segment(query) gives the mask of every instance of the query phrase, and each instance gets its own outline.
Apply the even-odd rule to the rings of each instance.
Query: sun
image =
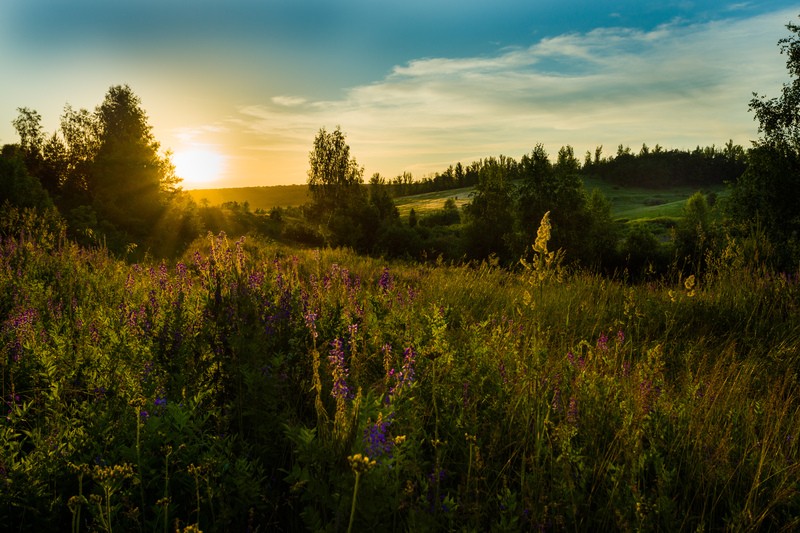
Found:
[[[194,147],[176,151],[171,159],[175,167],[176,175],[183,180],[183,186],[189,189],[206,185],[217,181],[221,178],[225,163],[225,157],[214,149],[203,147]]]

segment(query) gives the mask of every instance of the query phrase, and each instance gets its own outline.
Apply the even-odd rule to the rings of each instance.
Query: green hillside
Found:
[[[599,179],[584,179],[584,185],[587,191],[597,189],[611,202],[613,215],[617,220],[626,221],[667,217],[672,218],[680,217],[686,200],[698,190],[689,186],[679,186],[655,189],[642,187],[631,187],[617,186]],[[407,217],[412,207],[418,215],[442,209],[446,200],[453,198],[459,207],[469,203],[474,187],[456,189],[406,196],[395,199],[401,217]],[[725,196],[727,190],[725,186],[714,186],[702,192],[716,193],[718,197]]]
[[[299,206],[309,201],[307,185],[282,185],[275,186],[207,189],[196,189],[187,191],[196,202],[202,205],[206,200],[209,205],[218,205],[229,202],[243,203],[247,202],[252,210],[261,209],[268,210],[274,207],[280,207]]]
[[[395,199],[395,203],[402,217],[407,217],[412,207],[418,215],[442,209],[446,200],[451,198],[455,200],[457,206],[461,207],[470,202],[474,187],[464,187],[466,188],[453,189],[400,197]]]

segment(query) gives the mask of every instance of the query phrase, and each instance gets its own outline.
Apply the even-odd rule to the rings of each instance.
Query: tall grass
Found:
[[[102,249],[80,249],[30,220],[17,220],[0,243],[0,343],[4,400],[0,433],[0,524],[7,530],[59,529],[70,523],[73,530],[367,530],[653,530],[791,530],[800,525],[798,360],[800,331],[798,279],[750,265],[733,249],[703,277],[631,285],[582,271],[548,276],[504,270],[491,263],[464,266],[387,263],[338,250],[295,250],[211,235],[178,263],[129,265],[113,259]]]

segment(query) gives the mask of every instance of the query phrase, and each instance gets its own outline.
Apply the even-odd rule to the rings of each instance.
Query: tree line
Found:
[[[582,165],[578,166],[578,174],[584,177],[596,177],[621,186],[632,186],[652,188],[661,188],[683,185],[702,187],[721,184],[734,180],[743,172],[746,162],[746,150],[731,140],[721,148],[714,145],[703,147],[697,146],[694,150],[666,149],[657,144],[652,149],[644,143],[638,153],[634,153],[629,146],[618,145],[615,155],[607,156],[603,154],[603,145],[596,147],[594,152],[587,151]],[[474,186],[478,183],[482,167],[487,163],[483,158],[466,165],[459,162],[444,170],[415,181],[413,175],[407,172],[390,179],[375,175],[372,179],[388,188],[393,197],[428,193]]]

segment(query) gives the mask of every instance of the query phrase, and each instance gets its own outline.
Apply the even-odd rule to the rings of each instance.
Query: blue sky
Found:
[[[552,155],[564,144],[571,144],[578,155],[603,144],[605,153],[615,153],[617,144],[690,148],[733,141],[745,145],[757,137],[757,125],[746,107],[753,91],[774,96],[789,78],[776,41],[789,34],[784,24],[798,21],[799,7],[791,2],[629,1],[327,0],[5,0],[0,7],[0,144],[17,141],[10,123],[23,105],[40,111],[47,132],[55,131],[65,104],[94,109],[111,85],[128,84],[141,99],[161,146],[178,154],[214,154],[220,164],[217,176],[184,176],[186,187],[264,185],[305,182],[312,140],[319,129],[341,127],[367,177],[377,171],[389,178],[408,170],[419,178],[453,164],[501,154],[517,158],[542,142]]]

